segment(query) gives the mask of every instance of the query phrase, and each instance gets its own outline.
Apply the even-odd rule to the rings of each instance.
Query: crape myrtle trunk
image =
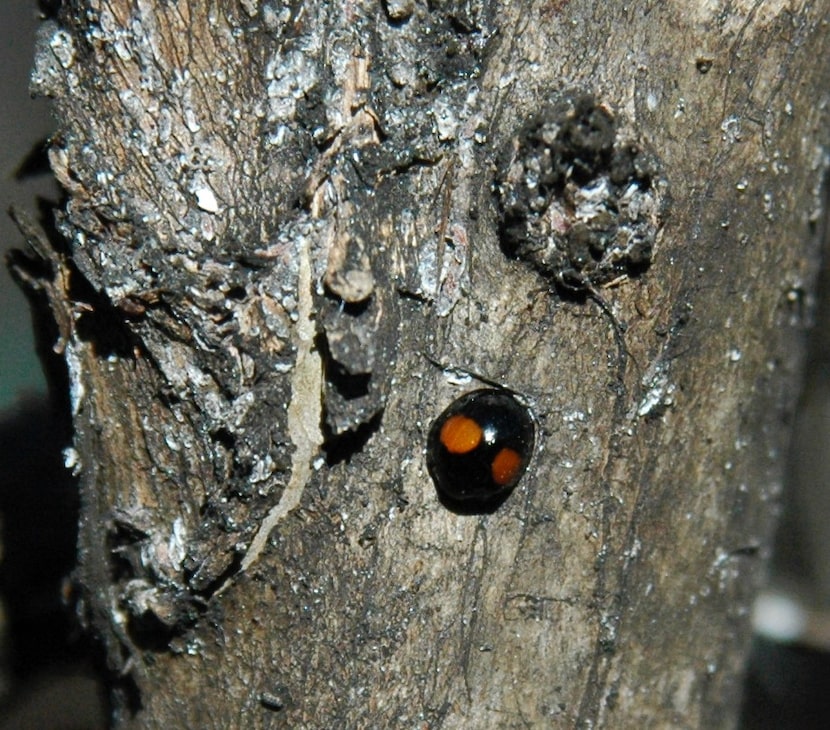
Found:
[[[79,477],[82,503],[76,576],[79,614],[102,639],[115,681],[115,720],[118,727],[727,727],[734,719],[752,595],[767,553],[821,237],[828,91],[828,2],[414,2],[73,0],[41,26],[32,90],[53,97],[59,128],[49,147],[52,166],[68,197],[56,214],[63,241],[49,243],[24,221],[23,229],[49,271],[20,264],[19,274],[46,295],[60,333],[54,346],[67,363],[75,437],[65,457]],[[455,398],[484,384],[514,395],[532,414],[536,437],[527,474],[498,503],[453,505],[438,495],[426,467],[429,426]]]

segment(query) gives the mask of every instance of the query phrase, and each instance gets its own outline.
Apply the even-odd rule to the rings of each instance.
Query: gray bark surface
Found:
[[[726,728],[734,721],[751,601],[768,549],[818,252],[827,127],[828,2],[432,2],[235,2],[74,0],[42,28],[32,88],[54,98],[60,129],[49,155],[68,197],[58,222],[69,246],[54,251],[25,223],[32,243],[52,264],[52,277],[31,280],[49,295],[70,377],[76,441],[66,457],[80,475],[79,611],[104,641],[111,667],[122,676],[115,705],[118,727]],[[478,385],[476,375],[520,393],[537,419],[537,444],[531,467],[514,492],[495,510],[458,510],[440,501],[424,464],[429,425],[454,398]],[[528,128],[554,129],[583,102],[597,125],[610,124],[603,148],[560,135],[531,150]],[[547,199],[527,202],[538,150],[557,161]],[[595,246],[612,216],[616,244],[583,262],[575,230]],[[539,249],[556,239],[558,225],[568,246]],[[592,149],[598,159],[587,172],[579,167]],[[606,197],[594,205],[599,179]]]

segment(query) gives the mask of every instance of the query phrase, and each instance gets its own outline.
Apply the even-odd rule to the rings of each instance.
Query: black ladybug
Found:
[[[527,468],[533,450],[535,429],[533,420],[527,408],[508,392],[494,389],[482,389],[465,394],[453,402],[434,422],[428,435],[427,466],[438,490],[442,496],[453,502],[486,504],[505,497],[512,491]]]

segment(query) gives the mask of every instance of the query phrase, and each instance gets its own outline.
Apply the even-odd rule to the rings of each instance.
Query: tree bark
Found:
[[[53,97],[60,127],[49,151],[53,169],[69,195],[57,218],[67,245],[50,249],[29,226],[28,237],[51,265],[52,276],[30,281],[48,293],[70,379],[75,438],[66,460],[80,474],[79,611],[103,640],[116,682],[115,715],[118,727],[729,727],[735,719],[750,602],[767,554],[819,250],[828,102],[828,1],[762,2],[387,2],[73,0],[42,28],[32,88]],[[497,382],[520,396],[534,414],[538,439],[529,472],[499,507],[459,509],[439,499],[425,465],[429,426],[451,401],[480,382]]]

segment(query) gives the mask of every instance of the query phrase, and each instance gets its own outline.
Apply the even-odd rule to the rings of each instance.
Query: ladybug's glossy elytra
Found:
[[[534,445],[534,423],[528,410],[508,392],[494,389],[482,389],[465,394],[453,402],[434,422],[428,436],[427,462],[428,468],[439,492],[452,501],[485,503],[507,495],[516,485],[528,466]]]

